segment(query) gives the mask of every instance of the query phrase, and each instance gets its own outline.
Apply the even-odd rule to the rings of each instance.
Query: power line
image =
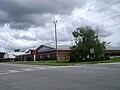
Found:
[[[118,24],[114,24],[110,26],[103,28],[105,29],[109,28],[120,25],[120,23],[116,23]],[[58,36],[68,35],[68,33],[65,33],[67,34],[60,35]],[[75,40],[67,40],[73,42]],[[100,29],[98,30],[102,30],[104,29]],[[59,43],[59,40],[58,41]],[[60,41],[61,41],[61,40],[60,39]]]
[[[117,16],[113,16],[111,17],[100,21],[90,25],[91,26],[104,22],[113,18],[119,17],[120,15],[115,15]],[[115,24],[108,27],[103,28],[105,29],[113,26],[119,25],[120,23],[116,24]],[[64,33],[66,34],[58,35],[60,36],[67,35],[69,33]],[[101,29],[100,28],[100,30],[101,30]],[[51,33],[51,32],[50,31],[50,33]]]
[[[120,16],[120,15],[115,15],[117,16],[113,16],[111,17],[100,21],[90,25],[91,26],[98,24],[102,22],[104,22],[110,19],[115,18]],[[83,9],[82,10],[86,9],[104,0],[100,0],[96,2],[95,3],[90,5],[87,7]],[[105,27],[107,28],[112,27],[120,24],[118,23],[119,24],[112,25],[108,27]],[[119,2],[120,2],[120,1],[116,1],[118,2],[114,2],[113,5]],[[60,35],[59,36],[67,35],[68,33]],[[100,7],[103,5],[99,6]],[[62,19],[64,19],[63,17]],[[49,33],[51,33],[50,31]],[[97,8],[98,8],[98,7],[97,6]],[[104,29],[105,29],[106,28],[104,28]]]
[[[104,0],[99,0],[93,4],[90,5],[85,8],[84,8],[81,10],[87,9],[92,6],[93,6],[102,1]]]
[[[116,26],[120,25],[120,23],[116,23],[118,24],[114,24],[110,26],[104,28],[104,29]]]
[[[81,10],[81,11],[85,9],[87,9],[92,6],[93,6],[102,1],[104,0],[100,0],[100,1],[95,2],[97,3],[92,4],[85,8]],[[120,1],[119,0],[115,2],[112,4],[112,6],[116,4],[120,3]],[[101,6],[97,6],[96,8],[102,7],[104,5],[99,5]],[[84,12],[79,15],[81,15],[87,12]],[[65,17],[61,19],[66,19],[66,17]],[[94,13],[90,14],[93,15],[93,14]],[[90,16],[90,15],[89,14],[89,16]]]
[[[103,1],[104,0],[99,0],[97,1],[93,4],[90,5],[86,7],[81,10],[82,11],[89,8],[90,7],[96,5],[98,3]],[[65,17],[61,19],[67,18]],[[82,14],[83,14],[83,13],[82,12]]]
[[[98,29],[101,30],[109,28],[120,25],[120,23],[116,23],[118,24],[114,24],[110,26],[108,26],[102,29]],[[64,34],[58,36],[68,35],[68,33]],[[70,41],[74,41],[72,40],[67,40]],[[62,40],[57,40],[60,41]]]
[[[116,4],[120,3],[120,1],[119,0],[115,2],[112,4],[112,6]],[[95,9],[102,7],[104,5],[99,5],[101,6],[97,6]],[[80,15],[85,14],[83,13],[87,13],[85,12],[80,14]],[[93,14],[93,13],[90,15],[89,13],[89,16],[94,15]]]
[[[108,28],[120,25],[120,23],[116,23],[118,24],[114,24],[110,26],[100,29],[99,30],[107,29]],[[65,34],[61,35],[58,36],[68,35],[68,33]]]
[[[115,15],[117,16],[113,16],[111,17],[100,21],[92,24],[90,26],[96,25],[97,24],[108,20],[114,18],[119,17],[120,15]],[[87,8],[96,4],[99,2],[103,1],[104,0],[99,0],[101,1],[98,1],[95,3],[88,6]],[[119,2],[120,2],[119,0],[118,1],[113,3],[114,4],[118,3]],[[53,33],[51,32],[53,31],[49,32],[49,33]],[[83,10],[86,9],[85,7]],[[64,19],[63,17],[62,19]]]
[[[90,25],[91,26],[95,25],[102,22],[109,20],[113,18],[119,17],[120,15],[115,15],[117,16],[113,16],[111,17],[100,21]]]
[[[98,30],[103,30],[103,29],[106,29],[112,27],[120,25],[120,23],[114,24]],[[58,40],[59,41],[59,38],[60,36],[69,35],[71,34],[65,33],[65,34],[59,35]],[[69,41],[73,41],[73,40],[69,40]],[[106,20],[108,20],[107,18]],[[97,23],[94,23],[97,24]],[[116,17],[117,17],[118,15]],[[120,15],[119,15],[120,16]],[[114,17],[115,17],[115,16]],[[111,17],[112,18],[112,17]],[[103,20],[102,21],[103,21]],[[105,20],[104,21],[105,21]],[[99,22],[98,22],[99,23]],[[71,32],[72,33],[72,32]],[[72,35],[72,34],[71,35]]]
[[[98,29],[101,30],[109,28],[120,25],[120,23],[116,23],[118,24],[114,24],[110,26],[104,27],[106,28]],[[58,36],[68,35],[68,33],[64,34]],[[69,41],[73,41],[71,42],[75,41],[71,39],[72,40],[66,40]],[[58,42],[61,42],[63,40],[58,40]],[[72,37],[71,36],[71,38],[72,38]]]

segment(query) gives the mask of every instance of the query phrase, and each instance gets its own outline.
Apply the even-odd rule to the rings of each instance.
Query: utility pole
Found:
[[[57,45],[57,34],[56,27],[57,21],[53,21],[53,22],[55,26],[55,39],[56,51],[56,62],[58,60],[58,56]]]
[[[112,42],[110,42],[105,43],[104,41],[105,48],[107,46],[107,45],[111,43]],[[105,49],[104,47],[103,53],[104,57],[104,61],[105,59]]]

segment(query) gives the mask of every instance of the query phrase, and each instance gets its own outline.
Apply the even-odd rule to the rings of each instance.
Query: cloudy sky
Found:
[[[105,41],[110,42],[110,46],[119,48],[120,46],[120,0],[0,0],[0,51],[5,51],[17,49],[21,49],[34,48],[40,46],[41,44],[48,45],[53,45],[55,44],[54,37],[54,25],[53,21],[57,20],[57,28],[58,40],[58,44],[67,45],[72,45],[73,40],[74,40],[71,34],[77,27],[86,26],[91,26],[95,29],[98,29],[98,34],[101,40],[101,41]]]

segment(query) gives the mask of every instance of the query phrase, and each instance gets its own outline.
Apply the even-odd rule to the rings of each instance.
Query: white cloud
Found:
[[[62,44],[71,45],[73,40],[72,34],[71,34],[77,27],[89,25],[95,24],[93,23],[97,23],[99,24],[92,25],[95,27],[93,28],[98,28],[100,29],[99,32],[100,39],[105,41],[109,41],[111,42],[110,45],[114,46],[119,47],[120,41],[119,34],[120,36],[120,29],[119,31],[120,25],[112,26],[113,25],[119,23],[120,17],[115,17],[99,23],[99,21],[104,20],[113,16],[119,15],[120,11],[119,9],[120,5],[120,3],[112,4],[115,2],[117,2],[117,0],[113,0],[109,3],[105,1],[102,1],[95,4],[96,0],[92,0],[91,2],[86,2],[82,3],[85,5],[82,7],[78,7],[75,3],[69,10],[69,14],[63,13],[61,13],[55,10],[54,11],[50,11],[48,10],[52,10],[52,6],[51,9],[46,9],[48,8],[47,6],[44,12],[44,10],[42,11],[44,13],[35,13],[32,11],[38,10],[39,3],[37,3],[36,8],[32,7],[32,5],[36,4],[35,3],[31,1],[28,3],[30,3],[31,7],[27,7],[26,4],[19,0],[16,5],[20,4],[20,6],[23,5],[26,10],[33,10],[31,11],[33,12],[28,15],[24,15],[24,18],[23,18],[13,22],[13,20],[11,21],[7,21],[5,22],[7,23],[2,25],[4,26],[0,27],[0,50],[2,51],[9,50],[13,50],[17,48],[24,49],[26,48],[37,47],[42,44],[51,45],[52,45],[55,43],[54,36],[54,25],[53,21],[58,19],[57,26],[58,44]],[[5,21],[5,18],[8,17],[9,13],[4,11],[0,11],[0,14]],[[61,1],[58,2],[60,3],[55,2],[54,5],[56,4],[63,3],[62,5],[65,6],[63,2]],[[15,27],[19,27],[19,29],[11,28],[11,24],[12,25]],[[84,8],[88,6],[92,4],[94,4],[88,8]],[[48,2],[53,4],[53,2],[50,1]],[[43,9],[46,7],[44,6],[43,6]],[[25,28],[24,27],[24,26],[28,28],[27,29]],[[17,20],[19,18],[17,17],[16,17]],[[59,10],[62,10],[62,6],[61,9]],[[10,11],[12,9],[11,7]],[[16,18],[15,17],[13,18],[14,19]],[[29,1],[24,1],[27,2]],[[14,11],[13,9],[12,12]],[[111,28],[106,28],[109,27]],[[13,1],[15,0],[11,0]]]

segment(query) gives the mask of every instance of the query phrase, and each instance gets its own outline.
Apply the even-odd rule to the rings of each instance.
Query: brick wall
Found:
[[[70,57],[68,53],[59,53],[58,56],[58,60],[65,60],[70,58],[68,57]]]

